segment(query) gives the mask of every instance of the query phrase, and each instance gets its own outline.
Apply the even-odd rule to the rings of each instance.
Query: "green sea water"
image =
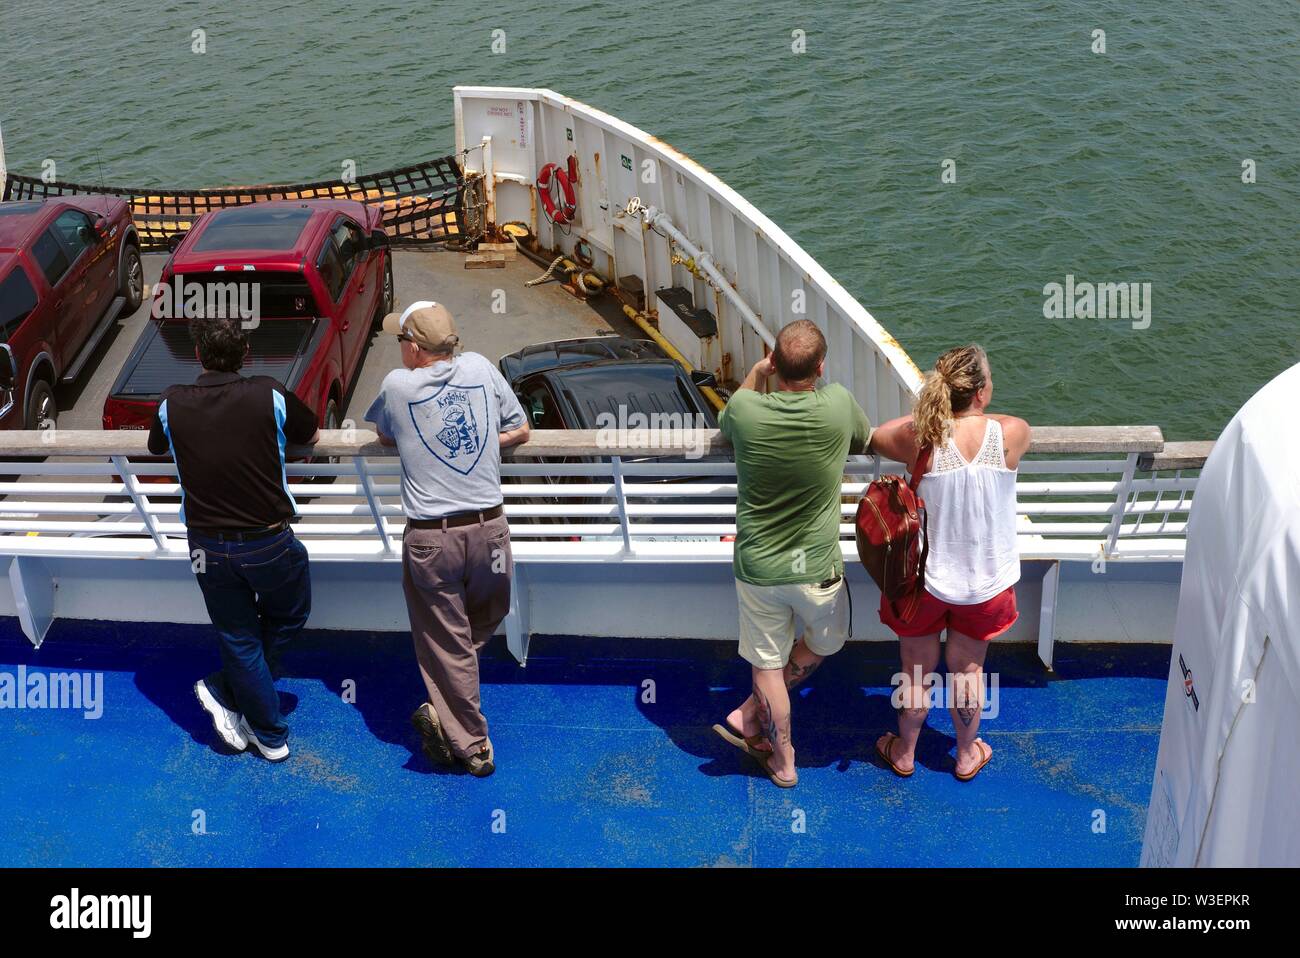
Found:
[[[1211,438],[1258,387],[1300,358],[1300,183],[1300,5],[1293,0],[1122,3],[1096,2],[701,3],[377,2],[222,2],[0,0],[0,114],[10,170],[35,174],[52,158],[62,179],[136,186],[195,186],[336,178],[345,159],[370,172],[452,151],[452,85],[474,83],[550,87],[625,119],[687,152],[752,201],[813,255],[895,335],[923,369],[947,346],[978,340],[991,352],[998,406],[1042,424],[1156,423],[1170,439]],[[1150,320],[1044,317],[1044,286],[1067,278],[1094,283],[1150,283]],[[197,29],[206,31],[206,53],[191,52]],[[495,30],[505,31],[506,52],[491,52]],[[1254,183],[1243,182],[1243,162],[1253,161]]]

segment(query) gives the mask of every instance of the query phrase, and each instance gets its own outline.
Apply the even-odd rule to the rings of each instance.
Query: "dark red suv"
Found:
[[[56,421],[55,385],[76,378],[118,316],[134,312],[141,304],[144,282],[138,236],[125,201],[103,196],[66,196],[37,201],[0,202],[0,428],[40,428]]]

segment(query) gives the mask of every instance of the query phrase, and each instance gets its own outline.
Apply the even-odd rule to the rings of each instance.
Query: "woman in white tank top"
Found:
[[[928,713],[928,700],[942,650],[950,679],[943,689],[952,716],[957,739],[954,773],[963,781],[973,778],[990,760],[993,750],[977,735],[983,700],[983,667],[989,640],[1009,629],[1016,619],[1014,585],[1020,577],[1015,489],[1016,469],[1030,442],[1029,425],[1019,418],[986,412],[992,397],[992,377],[985,351],[976,344],[946,351],[928,374],[912,415],[881,425],[872,436],[871,451],[914,468],[924,447],[932,452],[918,490],[927,505],[929,548],[925,572],[926,591],[915,617],[900,622],[882,600],[880,619],[899,635],[902,670],[895,680],[899,730],[879,737],[875,750],[900,777],[913,775],[916,743]],[[946,649],[939,641],[946,629]]]

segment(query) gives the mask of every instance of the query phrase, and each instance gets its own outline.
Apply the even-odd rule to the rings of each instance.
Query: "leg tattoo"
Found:
[[[757,708],[757,718],[760,728],[760,732],[775,748],[777,739],[777,732],[771,709],[768,700],[756,683],[753,687],[753,693]]]
[[[819,659],[801,667],[792,657],[785,668],[785,682],[787,689],[795,687],[816,671],[820,664]]]
[[[964,726],[969,727],[981,711],[980,704],[980,697],[981,676],[979,672],[959,674],[955,683],[955,700],[954,710]]]

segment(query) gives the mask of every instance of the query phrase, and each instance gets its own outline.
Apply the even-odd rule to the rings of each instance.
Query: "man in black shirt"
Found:
[[[273,679],[281,650],[305,626],[310,610],[310,583],[307,552],[288,525],[298,510],[285,478],[285,448],[288,443],[314,443],[318,437],[316,414],[281,383],[267,376],[242,377],[238,372],[248,351],[247,337],[236,319],[194,319],[189,328],[204,371],[193,385],[173,385],[164,391],[149,437],[149,452],[158,455],[170,452],[177,465],[182,491],[181,521],[187,526],[192,566],[221,644],[222,669],[196,683],[195,692],[223,741],[240,752],[251,744],[266,759],[280,762],[288,757],[288,728],[281,714]]]

